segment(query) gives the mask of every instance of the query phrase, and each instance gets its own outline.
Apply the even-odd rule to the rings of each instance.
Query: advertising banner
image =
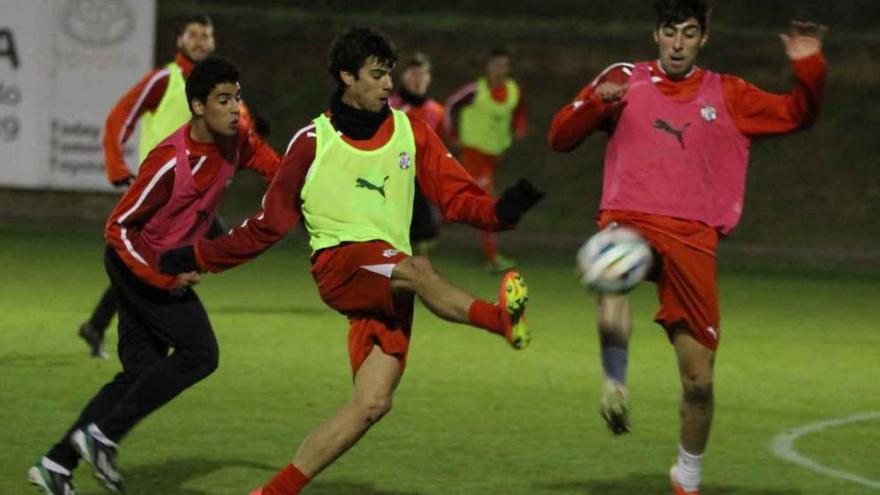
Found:
[[[152,67],[155,30],[155,0],[3,0],[0,4],[0,187],[76,190],[107,190],[111,188],[105,177],[102,141],[104,123],[111,106]],[[134,135],[126,149],[126,161],[133,167],[137,166]]]

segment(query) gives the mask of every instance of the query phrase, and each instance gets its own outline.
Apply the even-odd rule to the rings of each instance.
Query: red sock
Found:
[[[301,491],[309,482],[310,478],[301,472],[297,467],[292,464],[288,464],[285,468],[278,472],[272,480],[262,488],[262,495],[298,495]]]
[[[503,335],[503,325],[500,306],[489,303],[480,299],[476,299],[469,308],[469,319],[471,324],[488,330],[493,333]]]

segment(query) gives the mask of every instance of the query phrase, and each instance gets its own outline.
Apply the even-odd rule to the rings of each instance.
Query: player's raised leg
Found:
[[[683,390],[680,408],[681,424],[678,462],[671,468],[671,481],[676,495],[698,495],[701,472],[701,460],[707,444],[713,415],[713,371],[715,352],[697,341],[688,331],[679,329],[673,333],[673,344],[676,351]]]
[[[439,317],[449,321],[473,325],[505,337],[515,349],[523,349],[529,345],[531,338],[525,319],[525,306],[528,299],[528,289],[521,275],[516,272],[508,272],[502,281],[499,293],[499,301],[495,304],[479,299],[451,283],[436,271],[428,258],[419,256],[406,259],[397,264],[392,273],[392,288],[396,291],[410,291],[416,294],[429,310]]]

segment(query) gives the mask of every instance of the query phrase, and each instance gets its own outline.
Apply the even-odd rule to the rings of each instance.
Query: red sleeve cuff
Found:
[[[822,51],[801,59],[791,61],[793,70],[800,80],[815,80],[823,76],[827,69],[827,61]]]

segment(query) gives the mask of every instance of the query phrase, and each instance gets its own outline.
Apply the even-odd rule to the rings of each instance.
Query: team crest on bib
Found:
[[[717,110],[711,105],[707,105],[702,108],[700,112],[702,117],[705,121],[710,122],[716,120],[717,116]]]
[[[404,151],[399,154],[399,167],[403,170],[408,169],[411,165],[411,158],[408,153]]]

